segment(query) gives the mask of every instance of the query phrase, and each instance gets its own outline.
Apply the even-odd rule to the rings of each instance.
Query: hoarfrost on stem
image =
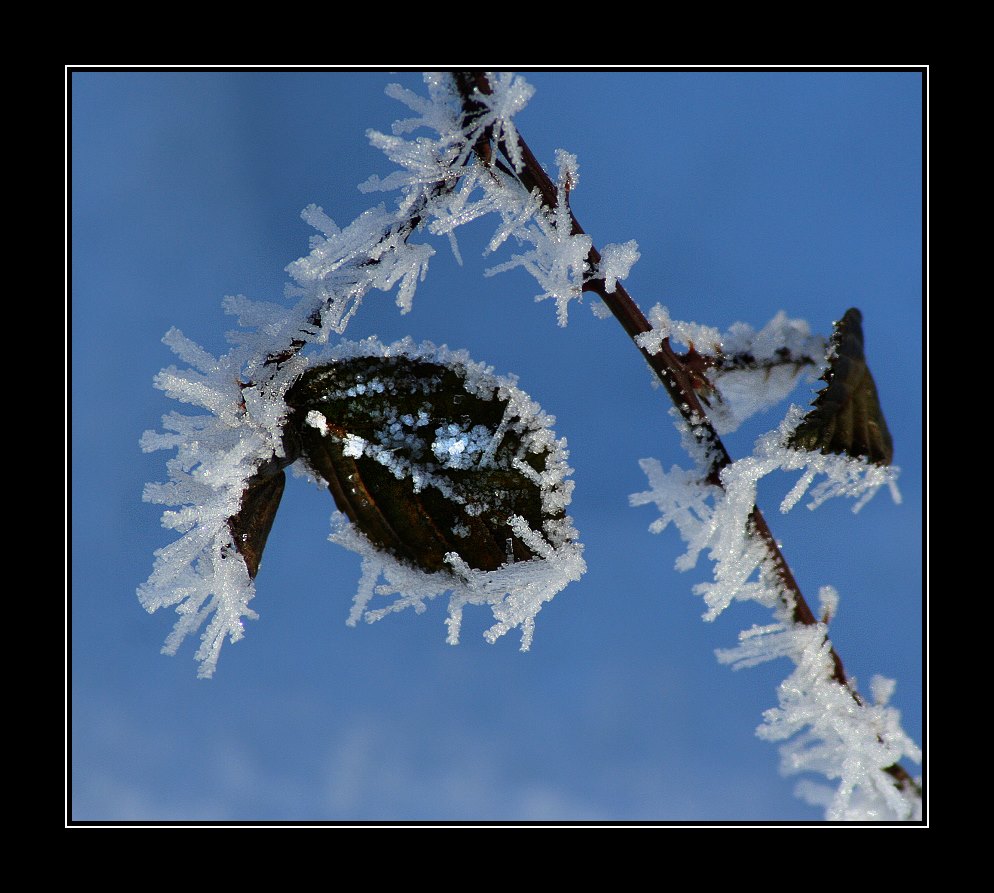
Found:
[[[514,234],[520,242],[533,245],[532,249],[486,271],[487,276],[519,267],[525,268],[545,290],[534,298],[539,301],[551,298],[555,300],[558,324],[567,326],[569,302],[581,300],[583,283],[592,273],[587,259],[593,244],[591,238],[583,233],[573,233],[573,220],[568,201],[568,193],[578,183],[578,164],[575,156],[557,149],[556,157],[558,170],[557,203],[554,211],[536,214],[528,227],[515,229]],[[627,264],[617,261],[613,270],[614,280],[627,273],[634,260]],[[626,259],[638,251],[632,241]]]
[[[164,340],[190,368],[162,370],[155,383],[171,397],[207,411],[198,415],[167,414],[162,433],[145,432],[143,450],[175,449],[167,483],[147,485],[144,499],[167,506],[162,523],[181,537],[156,553],[155,568],[138,595],[147,610],[174,605],[180,617],[163,650],[173,654],[185,637],[207,625],[198,654],[201,677],[213,674],[222,642],[241,639],[255,585],[230,526],[249,482],[265,467],[290,464],[284,445],[288,390],[306,371],[329,356],[325,345],[343,333],[370,293],[392,291],[402,314],[409,311],[436,249],[414,236],[445,237],[460,263],[456,229],[491,213],[499,219],[485,254],[512,243],[523,249],[485,272],[489,275],[520,267],[532,274],[541,289],[535,300],[554,300],[558,324],[566,326],[570,302],[581,300],[584,283],[597,278],[611,294],[640,255],[635,241],[606,246],[596,267],[591,264],[592,240],[575,225],[568,197],[579,181],[576,158],[560,149],[554,207],[521,185],[525,151],[514,120],[534,93],[519,74],[488,75],[490,93],[473,90],[471,109],[447,75],[428,74],[426,97],[392,84],[386,91],[412,111],[386,134],[370,130],[367,135],[395,167],[383,177],[372,175],[359,187],[365,192],[397,193],[394,204],[380,203],[341,228],[316,204],[301,213],[315,231],[308,254],[289,265],[288,305],[227,297],[224,308],[239,319],[228,354],[215,358],[174,329]],[[712,620],[735,600],[755,600],[773,611],[773,623],[743,632],[739,646],[718,656],[737,668],[787,656],[796,668],[779,690],[779,707],[767,712],[759,734],[781,742],[784,771],[818,771],[836,784],[832,789],[802,781],[798,794],[824,805],[830,818],[914,818],[921,804],[884,771],[904,757],[920,757],[887,704],[893,684],[875,681],[871,706],[833,678],[832,652],[825,624],[837,610],[837,595],[823,591],[822,623],[798,624],[791,615],[791,597],[750,525],[758,481],[775,470],[801,473],[780,507],[786,512],[809,492],[811,508],[838,494],[854,498],[856,511],[885,483],[897,499],[896,470],[842,457],[787,449],[786,443],[804,412],[795,406],[779,429],[758,440],[752,455],[721,470],[720,486],[705,482],[713,457],[692,426],[681,422],[682,439],[698,467],[665,471],[656,459],[641,460],[651,488],[630,498],[633,505],[655,503],[660,512],[652,531],[675,524],[688,547],[676,566],[689,570],[705,550],[715,565],[714,580],[695,586]],[[375,547],[338,514],[331,539],[362,555],[363,572],[348,622],[371,621],[408,607],[423,612],[427,600],[448,591],[448,642],[457,642],[464,605],[488,605],[494,618],[489,641],[517,627],[527,650],[540,606],[583,572],[583,556],[565,509],[570,493],[564,452],[540,474],[523,462],[516,471],[536,478],[549,512],[540,529],[513,515],[506,525],[537,557],[484,572],[470,567],[456,551],[445,555],[447,574],[425,574]],[[740,324],[723,334],[712,327],[676,321],[659,305],[651,311],[652,329],[636,339],[651,354],[667,339],[683,342],[702,370],[698,379],[719,433],[736,429],[746,417],[783,399],[803,376],[823,368],[824,340],[812,337],[805,324],[780,314],[759,332]],[[430,453],[451,468],[492,460],[501,432],[456,425],[433,429]],[[343,441],[348,457],[374,456],[396,473],[408,473],[390,456],[391,446],[349,434]],[[478,159],[474,147],[489,140],[505,149],[508,165]],[[327,437],[340,437],[317,410],[301,421]],[[424,427],[426,419],[396,419],[403,430]],[[418,486],[445,486],[427,473]],[[468,527],[458,522],[452,534],[466,537]]]
[[[343,333],[371,291],[395,292],[400,312],[407,313],[436,249],[411,238],[420,231],[447,237],[459,257],[453,231],[485,214],[496,213],[501,219],[487,253],[511,238],[533,250],[509,265],[529,268],[556,303],[563,324],[567,302],[579,297],[590,239],[570,237],[568,207],[550,218],[511,175],[478,162],[472,149],[485,132],[503,141],[517,170],[522,162],[514,116],[524,108],[534,91],[519,74],[491,76],[492,93],[477,97],[483,111],[468,117],[448,75],[427,74],[427,98],[392,84],[386,91],[414,113],[394,124],[391,135],[369,130],[368,137],[398,167],[392,174],[366,179],[362,191],[399,191],[394,208],[379,203],[342,228],[315,203],[304,209],[301,217],[316,229],[307,254],[289,265],[288,305],[229,296],[223,305],[237,319],[240,328],[228,334],[234,348],[216,358],[174,329],[164,340],[190,368],[162,370],[155,383],[170,397],[207,411],[199,415],[165,415],[163,433],[145,432],[143,450],[177,449],[177,456],[168,462],[169,483],[147,485],[144,499],[167,506],[162,524],[181,533],[179,540],[157,551],[154,570],[138,594],[148,611],[175,606],[180,618],[164,649],[169,654],[211,617],[198,654],[201,676],[213,675],[224,638],[237,642],[244,634],[243,621],[257,616],[249,607],[255,583],[233,537],[231,523],[252,477],[269,464],[289,465],[284,446],[287,389],[317,361],[316,350]],[[452,580],[459,580],[450,602],[449,639],[455,641],[463,604],[491,604],[496,622],[492,638],[520,625],[527,648],[539,606],[583,571],[582,557],[567,518],[544,530],[532,550],[547,557],[543,572],[513,565],[484,580],[453,564]],[[381,616],[366,609],[371,598],[395,581],[403,584],[390,611],[438,593],[441,581],[421,582],[365,550],[364,574],[353,615]],[[440,434],[436,446],[455,463],[486,456],[490,447],[470,432]],[[564,156],[562,191],[576,179],[576,165]],[[355,549],[357,532],[342,528],[334,538]],[[561,507],[569,502],[566,484],[548,490]],[[618,277],[630,266],[632,249],[611,268]],[[346,447],[356,456],[369,447],[354,437]],[[374,591],[371,574],[388,580]],[[322,424],[310,415],[304,424]]]
[[[621,245],[612,243],[605,245],[601,252],[601,259],[599,265],[599,276],[604,278],[606,291],[612,293],[616,290],[618,281],[627,278],[634,264],[640,257],[637,241],[631,240]]]
[[[793,595],[786,589],[752,524],[758,482],[772,472],[800,472],[799,478],[781,503],[781,511],[790,511],[810,488],[812,509],[834,495],[854,498],[856,512],[885,484],[898,502],[897,469],[870,463],[866,459],[793,449],[788,444],[805,411],[794,405],[777,429],[758,438],[752,454],[721,469],[719,486],[704,482],[709,467],[705,456],[696,468],[664,471],[657,459],[640,460],[650,488],[629,498],[633,506],[655,503],[660,515],[649,528],[657,534],[673,523],[688,547],[675,565],[680,571],[695,567],[703,551],[714,564],[712,580],[693,587],[706,604],[704,620],[713,620],[735,601],[755,601],[772,611],[775,622],[743,631],[737,648],[717,651],[718,660],[738,670],[786,656],[795,664],[792,674],[778,687],[779,707],[768,711],[757,733],[766,740],[787,742],[781,747],[781,767],[785,773],[818,772],[836,784],[832,790],[805,782],[798,792],[807,799],[825,806],[827,819],[915,819],[922,801],[909,790],[897,786],[888,770],[905,757],[920,763],[920,751],[901,729],[898,711],[886,706],[894,684],[879,679],[873,686],[874,704],[866,704],[850,687],[839,683],[826,623],[838,610],[838,594],[829,586],[821,590],[822,622],[805,624],[793,618]],[[656,308],[654,333],[644,339],[647,347],[671,336],[688,343],[697,338],[754,356],[772,355],[760,347],[770,330],[796,337],[791,350],[808,350],[806,329],[778,317],[758,335],[743,326],[733,327],[732,336],[714,340],[715,333],[693,324],[673,323],[664,308]],[[690,440],[690,427],[681,422],[685,441]]]
[[[920,763],[921,751],[901,728],[899,711],[886,705],[894,689],[894,682],[876,676],[871,686],[875,702],[870,704],[854,699],[853,692],[833,678],[834,666],[826,624],[807,625],[780,623],[765,627],[755,627],[740,634],[740,643],[737,648],[717,651],[718,660],[739,669],[784,656],[794,662],[794,670],[778,687],[779,707],[765,711],[763,724],[757,729],[758,736],[770,741],[781,741],[781,770],[786,776],[803,772],[819,773],[835,783],[835,789],[820,786],[827,820],[906,820],[919,818],[921,800],[896,786],[886,769],[906,758]],[[815,786],[806,780],[797,792],[808,800]]]
[[[636,337],[637,343],[651,353],[658,353],[665,338],[683,344],[698,353],[706,363],[709,389],[717,396],[710,403],[710,420],[718,434],[725,434],[737,430],[747,419],[782,402],[799,383],[813,381],[825,366],[826,341],[823,337],[812,335],[806,321],[788,318],[782,310],[758,331],[746,323],[736,322],[724,333],[711,326],[672,319],[667,308],[657,303],[650,312],[651,330]]]

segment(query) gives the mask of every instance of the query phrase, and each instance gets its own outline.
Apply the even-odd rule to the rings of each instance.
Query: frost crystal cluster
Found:
[[[893,686],[881,679],[874,684],[875,703],[867,705],[852,688],[839,684],[826,624],[836,610],[838,595],[829,586],[822,589],[822,623],[801,623],[793,616],[794,596],[785,586],[752,522],[759,480],[776,471],[800,473],[779,507],[787,513],[810,491],[809,509],[836,495],[854,498],[856,512],[885,484],[898,502],[897,469],[875,464],[863,458],[791,447],[794,432],[805,417],[804,409],[793,405],[779,428],[757,439],[752,455],[723,467],[719,485],[706,483],[713,458],[696,444],[691,426],[681,423],[685,444],[700,460],[694,469],[673,468],[667,473],[657,459],[640,460],[650,489],[629,497],[633,507],[653,503],[661,515],[649,528],[657,534],[673,523],[688,547],[675,566],[684,572],[695,567],[702,552],[714,563],[713,579],[693,587],[706,605],[704,620],[713,620],[735,601],[755,601],[773,612],[775,623],[743,631],[737,648],[718,651],[718,659],[738,670],[786,656],[796,667],[779,688],[779,707],[767,711],[757,734],[771,741],[782,741],[782,768],[785,773],[818,772],[837,784],[834,789],[805,780],[797,792],[810,802],[825,806],[827,819],[916,819],[922,801],[910,791],[899,788],[887,770],[905,757],[920,762],[920,751],[901,729],[899,713],[886,705]],[[705,326],[672,321],[664,307],[653,310],[654,330],[642,338],[644,347],[655,351],[666,337],[708,350],[714,359],[714,400],[737,422],[786,395],[797,379],[797,362],[815,347],[804,325],[779,315],[758,334],[739,323],[726,337]],[[728,374],[734,375],[734,388],[723,388]]]
[[[216,358],[173,329],[164,340],[187,366],[162,370],[155,383],[171,397],[201,410],[195,415],[172,413],[163,418],[164,433],[147,432],[142,439],[143,450],[175,449],[168,483],[147,485],[144,499],[167,506],[162,523],[181,537],[157,552],[153,573],[138,594],[148,611],[174,606],[180,617],[163,650],[174,654],[184,638],[205,626],[197,656],[202,677],[213,674],[224,639],[242,639],[244,619],[256,616],[250,607],[256,567],[242,555],[248,541],[265,542],[267,523],[245,526],[233,521],[256,491],[277,502],[282,489],[265,482],[296,458],[294,440],[286,436],[288,390],[309,370],[328,360],[327,343],[343,333],[369,293],[394,291],[401,313],[408,312],[435,249],[414,239],[418,232],[447,237],[457,257],[456,228],[493,212],[500,221],[487,253],[512,239],[530,249],[510,262],[533,271],[564,324],[568,302],[579,298],[584,274],[589,239],[571,236],[568,217],[550,215],[503,170],[478,162],[472,149],[485,134],[503,140],[521,164],[514,117],[534,92],[523,78],[509,73],[491,78],[492,92],[478,97],[478,109],[468,114],[448,75],[426,75],[427,98],[393,84],[386,92],[412,109],[413,117],[396,122],[391,135],[371,131],[368,138],[400,168],[382,179],[374,175],[361,186],[364,192],[399,191],[395,205],[378,204],[342,228],[314,204],[301,216],[317,230],[307,255],[289,265],[288,305],[231,297],[223,305],[240,323],[229,335],[233,348]],[[472,567],[453,551],[447,576],[424,574],[389,553],[369,549],[366,537],[343,522],[334,539],[364,554],[364,572],[351,622],[361,615],[372,619],[410,604],[422,610],[425,598],[450,590],[449,641],[456,641],[464,604],[489,604],[497,621],[487,638],[520,627],[527,648],[539,606],[585,570],[578,545],[563,508],[568,501],[564,454],[559,446],[541,471],[521,461],[516,473],[533,476],[545,499],[560,505],[537,527],[515,514],[507,518],[508,536],[529,559],[486,570]],[[494,435],[456,424],[452,430],[432,431],[433,458],[451,470],[489,463]],[[348,433],[342,443],[346,455],[387,457],[389,448]],[[631,247],[610,269],[614,279],[625,274],[635,248]],[[517,406],[527,400],[509,381],[498,385]],[[372,608],[373,596],[396,593],[389,608]],[[564,175],[562,190],[576,174],[575,161]],[[321,425],[317,414],[304,418],[310,425]],[[271,524],[275,508],[260,510]]]
[[[531,644],[535,616],[542,604],[583,573],[584,566],[572,523],[565,513],[573,489],[564,441],[556,439],[550,425],[554,422],[510,378],[501,378],[463,353],[405,340],[389,346],[370,338],[358,344],[344,342],[320,358],[287,393],[291,429],[298,432],[306,464],[329,488],[339,508],[354,524],[338,523],[334,540],[364,556],[363,582],[349,623],[364,615],[370,621],[410,605],[423,611],[425,596],[449,591],[449,642],[456,643],[463,604],[490,604],[497,624],[485,634],[490,641],[514,627],[521,627],[523,651]],[[370,607],[373,595],[397,595],[386,607]]]
[[[823,338],[812,335],[806,322],[789,318],[781,311],[758,332],[746,323],[736,323],[723,334],[713,327],[691,322],[673,320],[665,306],[655,305],[650,312],[651,330],[636,337],[637,344],[652,353],[658,352],[664,339],[684,344],[698,355],[707,358],[707,394],[715,393],[718,399],[710,401],[710,420],[719,434],[729,433],[738,429],[746,419],[779,403],[787,397],[800,381],[814,377],[811,373],[819,367],[824,358],[826,346]]]
[[[186,636],[201,630],[200,676],[213,674],[224,639],[241,639],[262,551],[284,488],[284,468],[298,462],[329,487],[341,513],[334,518],[332,540],[362,555],[362,575],[348,622],[370,621],[448,592],[448,641],[456,642],[465,605],[486,605],[495,617],[486,639],[520,628],[523,649],[530,647],[537,610],[585,569],[575,530],[565,511],[571,494],[565,450],[542,411],[510,380],[445,349],[413,344],[339,340],[370,292],[395,292],[400,313],[408,312],[436,249],[417,237],[444,237],[460,263],[456,229],[490,214],[498,219],[485,255],[510,245],[518,250],[485,272],[527,269],[563,326],[585,287],[601,295],[603,311],[640,255],[635,241],[595,249],[568,207],[580,173],[575,156],[559,150],[555,183],[539,169],[513,122],[534,91],[520,75],[426,75],[427,97],[393,85],[386,91],[412,111],[387,134],[370,130],[368,137],[396,167],[391,173],[366,179],[361,191],[396,193],[394,204],[380,203],[341,228],[316,204],[301,214],[315,229],[308,254],[286,267],[292,279],[284,305],[228,297],[224,307],[239,320],[229,353],[215,358],[174,329],[164,339],[186,366],[161,371],[155,385],[201,413],[166,415],[162,433],[146,432],[143,449],[175,449],[167,483],[147,485],[144,499],[168,506],[162,521],[180,537],[156,553],[154,572],[138,594],[148,611],[173,605],[180,617],[163,650],[173,654]],[[859,310],[847,311],[829,344],[781,313],[759,331],[740,323],[727,332],[676,320],[660,305],[635,327],[638,346],[662,361],[656,370],[682,412],[681,435],[697,466],[666,472],[654,458],[641,461],[650,489],[630,497],[633,505],[656,504],[655,532],[675,524],[688,547],[676,567],[690,570],[704,552],[714,564],[713,578],[696,586],[711,621],[737,600],[755,601],[772,611],[772,623],[742,632],[738,647],[718,654],[736,669],[787,656],[795,666],[758,733],[781,742],[784,771],[817,771],[834,783],[832,789],[804,781],[798,792],[836,819],[916,817],[921,801],[898,761],[921,758],[887,703],[893,684],[876,679],[871,705],[845,680],[826,631],[839,597],[823,587],[821,617],[799,617],[800,591],[785,584],[778,548],[757,528],[756,493],[759,481],[775,470],[799,475],[780,507],[785,512],[808,494],[812,508],[834,495],[852,497],[857,511],[883,484],[897,497],[890,439],[863,354]],[[717,438],[821,373],[826,386],[809,413],[793,406],[779,428],[757,440],[752,455],[732,463]]]

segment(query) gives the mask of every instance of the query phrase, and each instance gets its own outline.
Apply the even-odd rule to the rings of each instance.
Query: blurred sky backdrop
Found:
[[[686,465],[663,394],[617,324],[573,303],[568,328],[557,328],[553,302],[534,303],[538,286],[522,269],[485,279],[482,270],[511,256],[480,257],[495,220],[459,230],[463,268],[441,240],[410,314],[400,317],[391,295],[372,293],[346,336],[414,337],[465,349],[518,381],[557,421],[577,473],[572,515],[586,545],[587,575],[541,610],[531,653],[520,654],[516,631],[488,646],[489,609],[467,609],[460,646],[445,644],[444,601],[350,630],[344,624],[359,575],[359,558],[328,542],[331,495],[291,476],[265,555],[245,640],[224,646],[215,678],[197,680],[192,639],[172,658],[158,653],[176,615],[144,613],[134,593],[151,571],[154,550],[175,538],[158,524],[162,508],[140,501],[144,482],[165,480],[167,453],[142,454],[139,436],[180,406],[152,387],[153,374],[177,360],[159,339],[173,325],[217,355],[234,323],[219,307],[224,294],[280,301],[288,263],[305,253],[311,231],[298,214],[313,201],[341,225],[390,195],[362,195],[356,184],[393,167],[363,136],[409,114],[383,92],[390,81],[423,91],[416,72],[91,72],[71,74],[71,818],[101,820],[818,820],[822,812],[792,795],[797,779],[779,776],[777,748],[753,734],[790,668],[786,661],[737,672],[717,663],[713,650],[733,646],[739,630],[770,619],[760,608],[738,604],[712,624],[702,622],[703,603],[690,591],[710,570],[673,571],[682,543],[674,530],[649,534],[654,508],[629,508],[628,494],[647,489],[639,458]],[[895,440],[904,504],[881,492],[858,516],[842,500],[781,516],[776,509],[787,479],[761,503],[810,602],[825,583],[842,594],[832,640],[864,692],[876,672],[897,679],[894,703],[914,740],[922,742],[922,338],[922,74],[911,72],[532,73],[536,94],[516,122],[539,159],[552,170],[557,147],[578,154],[581,176],[571,204],[596,245],[637,239],[642,255],[626,284],[644,310],[663,302],[675,316],[724,328],[738,319],[759,327],[781,308],[824,334],[849,305],[863,310],[868,357]],[[726,440],[737,456],[778,419],[768,416]]]

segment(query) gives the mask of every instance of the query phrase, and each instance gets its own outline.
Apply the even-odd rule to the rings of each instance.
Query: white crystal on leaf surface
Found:
[[[182,532],[181,540],[156,552],[155,570],[139,593],[148,610],[175,604],[181,616],[168,646],[171,651],[213,615],[199,655],[202,676],[213,672],[222,640],[242,637],[242,619],[254,616],[247,606],[255,590],[239,553],[231,547],[228,521],[238,509],[242,492],[261,464],[283,455],[282,426],[286,411],[283,394],[309,363],[308,351],[344,331],[370,290],[393,291],[402,313],[410,310],[417,285],[424,279],[434,248],[410,241],[410,218],[417,212],[429,232],[451,236],[454,227],[496,210],[504,220],[490,250],[509,238],[520,239],[537,213],[538,203],[507,179],[496,180],[465,164],[482,129],[490,126],[520,165],[520,148],[512,117],[525,106],[533,91],[520,75],[504,74],[490,78],[494,93],[480,99],[486,111],[469,128],[463,127],[461,103],[446,75],[430,74],[424,78],[430,94],[425,98],[392,84],[386,92],[408,106],[415,116],[395,123],[392,137],[371,130],[370,137],[400,169],[385,178],[367,180],[366,189],[401,191],[394,210],[379,204],[342,228],[315,203],[304,209],[301,217],[318,231],[311,239],[309,253],[288,265],[290,306],[251,300],[242,296],[225,298],[224,305],[242,327],[228,334],[233,350],[217,359],[174,329],[165,339],[189,369],[163,369],[155,384],[172,398],[207,411],[205,415],[188,416],[172,413],[163,418],[165,433],[145,432],[142,449],[178,449],[177,458],[169,463],[170,483],[148,485],[145,499],[178,508],[164,512],[163,525]],[[403,135],[421,130],[429,132],[406,140]]]
[[[164,650],[173,654],[185,637],[205,628],[197,655],[202,677],[213,674],[223,640],[240,640],[255,587],[228,527],[248,482],[262,465],[284,455],[285,391],[319,357],[314,350],[345,330],[370,291],[394,291],[402,313],[408,311],[435,249],[412,241],[411,219],[417,217],[420,232],[446,237],[458,257],[454,230],[489,213],[500,217],[486,254],[512,242],[524,249],[486,274],[524,267],[542,288],[537,300],[553,299],[559,324],[566,325],[570,302],[580,300],[585,279],[601,276],[610,294],[639,257],[635,242],[606,246],[596,271],[589,266],[590,237],[573,233],[568,195],[578,184],[576,158],[560,150],[556,209],[545,209],[538,194],[528,194],[509,171],[473,159],[473,147],[486,128],[506,146],[514,170],[524,162],[514,119],[534,93],[520,74],[488,75],[492,94],[474,93],[484,111],[466,126],[461,100],[447,74],[426,74],[427,98],[392,84],[386,92],[413,111],[387,134],[370,131],[369,138],[397,166],[393,172],[366,180],[363,190],[400,192],[392,209],[381,203],[341,228],[316,204],[301,215],[316,230],[308,254],[289,265],[288,305],[228,297],[223,306],[239,320],[229,353],[216,358],[174,329],[166,341],[188,368],[162,370],[155,384],[172,398],[206,411],[198,415],[166,414],[162,432],[145,432],[142,449],[175,449],[167,483],[147,485],[144,499],[167,506],[162,523],[182,535],[156,553],[155,568],[138,593],[147,610],[173,605],[180,616]],[[692,568],[704,550],[715,563],[714,581],[696,586],[713,618],[735,599],[755,600],[773,609],[775,622],[749,630],[720,658],[740,667],[787,656],[796,668],[780,690],[780,706],[768,712],[759,734],[784,744],[783,771],[818,771],[837,785],[832,789],[804,782],[798,793],[825,806],[828,818],[916,818],[922,801],[899,790],[883,769],[902,758],[921,759],[916,746],[901,732],[898,713],[885,705],[892,689],[885,680],[871,684],[875,703],[857,708],[850,692],[831,679],[830,648],[823,625],[797,629],[786,612],[777,574],[744,532],[758,481],[775,469],[802,472],[781,507],[787,511],[810,489],[813,506],[836,494],[855,497],[859,508],[884,483],[897,499],[896,471],[841,457],[788,451],[783,443],[802,413],[797,409],[779,431],[758,442],[752,456],[723,470],[723,490],[700,482],[710,456],[683,424],[682,436],[699,468],[664,472],[657,460],[642,460],[651,489],[632,497],[632,504],[655,503],[661,514],[651,527],[657,532],[673,522],[689,546],[677,567]],[[537,557],[485,572],[469,568],[456,552],[446,557],[452,573],[426,574],[371,546],[359,530],[336,514],[332,539],[363,555],[363,573],[348,622],[371,621],[408,607],[424,612],[427,600],[448,592],[448,641],[457,642],[464,605],[489,605],[495,622],[485,635],[490,641],[517,627],[527,649],[541,605],[584,572],[582,550],[565,509],[573,487],[561,444],[541,475],[522,462],[542,492],[547,517],[538,531],[517,517],[507,523]],[[667,337],[707,356],[751,356],[754,368],[731,364],[706,370],[721,397],[713,405],[719,430],[732,430],[745,418],[784,397],[800,378],[799,365],[773,360],[819,354],[805,325],[780,314],[758,333],[740,324],[727,331],[675,320],[658,304],[651,313],[652,330],[637,338],[642,347],[655,353]],[[491,458],[498,432],[436,431],[431,451],[448,466]],[[391,446],[355,440],[346,448],[391,464]],[[419,349],[407,341],[385,347],[369,342],[337,347],[339,357],[367,349],[404,352]],[[539,411],[508,379],[505,391],[517,412]],[[390,436],[401,438],[430,422],[406,413]],[[319,412],[304,422],[333,437]],[[834,615],[838,596],[822,597],[823,615]],[[394,475],[410,471],[394,463]],[[417,486],[434,486],[428,475]]]
[[[357,457],[362,455],[366,447],[366,441],[361,437],[350,434],[346,436],[344,450],[345,456]]]
[[[527,433],[529,449],[546,453],[541,472],[518,460],[513,464],[539,488],[542,506],[541,528],[532,527],[523,517],[511,516],[507,531],[522,540],[535,557],[525,561],[510,559],[504,566],[488,571],[472,567],[455,551],[445,556],[450,572],[429,573],[405,563],[375,545],[341,515],[334,517],[331,540],[363,556],[363,575],[347,622],[352,626],[361,619],[371,622],[409,607],[424,612],[427,601],[448,593],[447,641],[457,643],[463,610],[466,605],[489,605],[496,623],[484,634],[490,643],[514,628],[521,629],[521,650],[530,648],[536,615],[542,606],[586,570],[572,519],[564,514],[573,489],[565,444],[550,428],[555,421],[508,377],[495,376],[491,368],[471,361],[465,352],[404,340],[388,345],[370,338],[355,344],[344,342],[314,357],[315,363],[341,362],[353,357],[402,357],[459,368],[464,389],[489,399],[495,392],[505,404],[503,418],[494,431],[481,424],[452,423],[436,428],[431,435],[431,452],[444,468],[467,469],[486,467],[509,426]],[[403,437],[404,431],[424,427],[428,420],[404,414],[395,421],[385,418],[383,424],[395,437]],[[447,490],[446,481],[425,470],[419,486],[436,488],[457,501],[462,498]],[[385,462],[394,461],[388,440],[379,445],[366,444],[365,453]],[[397,464],[398,477],[412,475],[410,466]]]

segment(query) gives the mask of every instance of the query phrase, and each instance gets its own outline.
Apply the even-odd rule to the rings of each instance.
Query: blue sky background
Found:
[[[280,300],[289,263],[306,252],[310,230],[298,213],[314,201],[342,226],[382,197],[359,194],[356,184],[391,167],[363,136],[408,114],[382,91],[390,81],[423,90],[417,73],[228,73],[76,72],[71,77],[72,393],[71,818],[98,820],[817,820],[821,814],[792,795],[797,779],[778,775],[778,750],[753,734],[790,667],[786,662],[733,673],[712,654],[768,614],[740,604],[709,625],[691,589],[709,570],[673,571],[682,544],[674,530],[652,536],[653,509],[628,507],[628,494],[646,489],[640,457],[687,465],[668,415],[666,398],[617,324],[573,304],[567,329],[556,327],[553,302],[533,303],[538,287],[521,269],[485,279],[481,270],[510,256],[480,257],[494,221],[460,231],[461,269],[442,240],[410,314],[400,317],[391,295],[372,294],[348,329],[349,338],[413,336],[460,348],[510,374],[557,419],[577,473],[572,515],[586,545],[587,574],[540,612],[533,649],[522,655],[514,632],[490,646],[482,638],[490,612],[467,608],[460,646],[445,645],[444,602],[350,630],[344,624],[359,575],[358,557],[328,542],[331,495],[291,477],[265,556],[245,640],[224,647],[215,678],[199,681],[189,640],[175,658],[158,653],[176,615],[144,613],[134,594],[151,570],[153,550],[173,540],[141,495],[144,482],[165,480],[167,453],[142,454],[137,440],[178,405],[151,387],[152,376],[175,359],[160,339],[172,325],[216,354],[233,322],[219,307],[224,294]],[[922,77],[916,73],[539,73],[526,75],[538,92],[516,123],[540,160],[551,168],[557,147],[577,153],[581,172],[572,207],[596,245],[637,239],[642,255],[626,284],[644,310],[664,302],[675,316],[724,328],[739,319],[759,327],[781,308],[825,333],[849,305],[863,310],[868,356],[896,444],[903,505],[881,493],[856,517],[842,501],[780,517],[773,487],[762,505],[809,600],[827,583],[842,594],[832,640],[864,692],[875,672],[897,679],[894,703],[914,740],[922,742]],[[769,415],[726,441],[741,456],[775,419]]]

